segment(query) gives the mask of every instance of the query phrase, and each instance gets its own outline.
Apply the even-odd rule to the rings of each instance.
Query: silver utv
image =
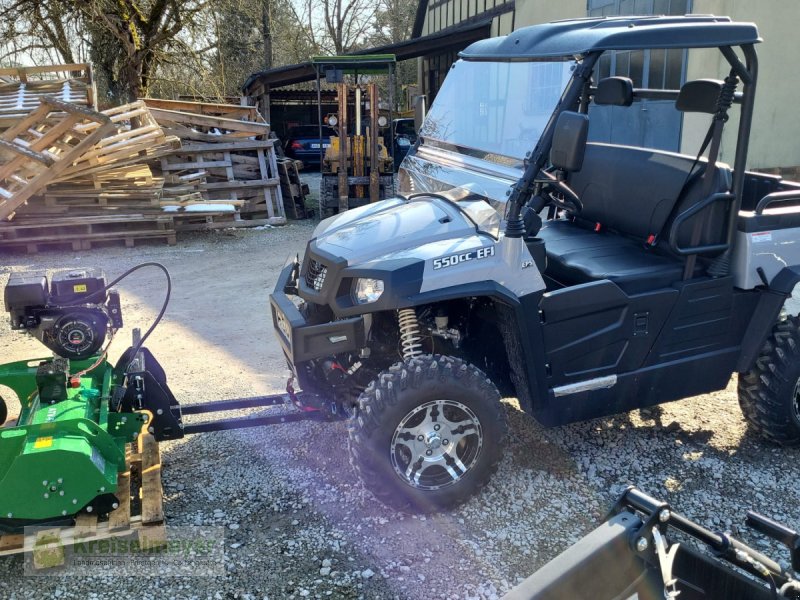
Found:
[[[781,308],[800,277],[800,185],[745,170],[757,79],[757,26],[712,16],[582,19],[536,26],[471,45],[452,67],[399,174],[402,196],[345,212],[320,222],[302,260],[286,266],[271,301],[276,332],[299,385],[330,410],[349,419],[353,463],[376,498],[400,509],[435,510],[463,503],[486,483],[499,461],[507,427],[501,395],[517,397],[521,408],[549,427],[723,389],[738,372],[741,409],[753,428],[775,443],[800,444],[800,321],[794,316],[781,317]],[[704,114],[709,130],[696,154],[686,155],[598,140],[591,123],[597,107],[613,106],[619,119],[639,103],[654,99],[673,102],[679,112]],[[645,90],[626,77],[599,77],[598,57],[621,49],[718,48],[726,68],[674,90]],[[722,133],[738,140],[732,167],[718,160]],[[738,130],[727,120],[738,113]]]

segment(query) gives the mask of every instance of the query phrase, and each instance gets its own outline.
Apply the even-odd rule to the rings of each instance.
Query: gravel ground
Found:
[[[515,399],[506,400],[512,436],[504,462],[484,492],[453,513],[426,517],[397,514],[380,506],[365,492],[348,464],[345,424],[302,423],[203,435],[163,444],[166,513],[170,525],[222,525],[226,527],[226,576],[215,578],[103,578],[23,577],[21,558],[0,558],[0,598],[328,598],[496,598],[594,527],[618,492],[633,483],[714,529],[737,529],[750,507],[790,525],[800,527],[798,450],[776,448],[749,434],[738,408],[734,382],[725,390],[647,410],[546,430],[519,411]],[[314,224],[306,223],[271,229],[201,234],[181,239],[176,247],[109,248],[95,251],[6,256],[0,272],[0,286],[4,286],[9,272],[99,265],[112,277],[139,262],[157,259],[173,274],[173,299],[164,322],[147,344],[165,366],[174,393],[184,404],[282,391],[287,371],[268,318],[267,296],[287,255],[302,251]],[[126,328],[147,324],[160,307],[163,291],[161,277],[154,272],[136,274],[121,285]],[[5,362],[47,354],[38,343],[10,330],[5,319],[0,319]],[[747,535],[749,539],[783,560],[787,553]],[[125,339],[112,346],[112,355],[125,349]]]

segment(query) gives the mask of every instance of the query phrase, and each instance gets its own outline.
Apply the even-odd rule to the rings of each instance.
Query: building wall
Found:
[[[428,0],[428,8],[422,29],[421,34],[423,36],[438,32],[462,23],[492,17],[491,36],[505,35],[513,31],[514,13],[514,0]]]
[[[420,35],[425,36],[462,25],[491,19],[491,37],[510,34],[515,26],[515,0],[428,0],[427,10]],[[420,57],[418,64],[418,79],[422,93],[428,96],[428,102],[432,101],[441,85],[450,67],[457,59],[456,51]]]
[[[800,65],[797,61],[798,41],[797,25],[800,21],[800,2],[796,0],[772,0],[756,2],[749,0],[694,0],[694,13],[725,15],[735,20],[755,22],[764,41],[756,46],[759,60],[759,77],[749,152],[748,163],[749,168],[790,168],[800,166],[800,119],[796,107],[800,78]],[[688,78],[707,77],[709,68],[715,65],[720,77],[726,75],[730,67],[717,51],[691,51],[688,64]],[[686,117],[682,150],[697,149],[707,127],[708,118]],[[727,131],[722,148],[722,160],[732,163],[735,143],[735,133],[739,120],[732,119],[727,125]]]
[[[515,25],[515,29],[535,24],[571,18],[580,18],[586,16],[587,4],[586,0],[516,0],[516,7],[517,13]]]

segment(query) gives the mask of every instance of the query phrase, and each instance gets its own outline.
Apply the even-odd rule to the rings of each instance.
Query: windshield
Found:
[[[539,62],[480,62],[459,60],[451,68],[428,114],[420,133],[426,144],[445,147],[456,146],[458,150],[483,159],[511,166],[519,166],[526,153],[532,151],[557,104],[570,78],[574,63],[567,61]]]

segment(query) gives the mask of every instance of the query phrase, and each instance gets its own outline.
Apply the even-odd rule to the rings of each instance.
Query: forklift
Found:
[[[320,144],[321,183],[320,188],[320,214],[323,219],[356,207],[392,196],[394,192],[393,159],[386,147],[394,148],[391,128],[394,79],[395,55],[364,55],[343,57],[312,57],[312,63],[315,67],[318,99],[318,118],[321,140],[323,123],[337,130],[338,136],[331,136],[329,145]],[[328,84],[336,84],[338,112],[326,116],[323,120],[320,81],[323,76]],[[378,87],[374,75],[388,75],[389,85],[389,117],[380,114]],[[380,134],[383,128],[389,136],[388,145]],[[361,76],[372,76],[370,81],[362,82]]]

